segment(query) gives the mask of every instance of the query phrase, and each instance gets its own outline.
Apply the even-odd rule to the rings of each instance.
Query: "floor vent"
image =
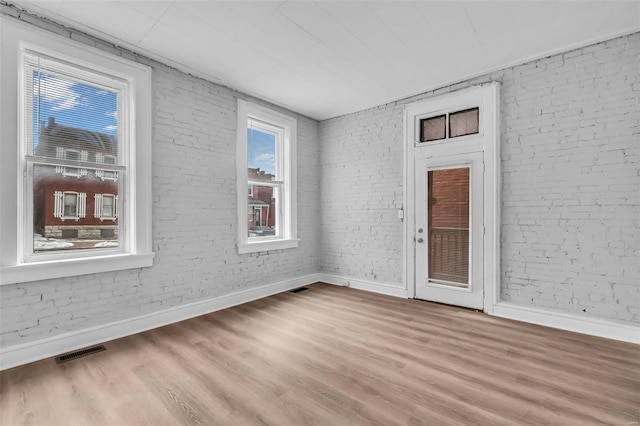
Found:
[[[69,353],[59,356],[55,358],[56,363],[58,364],[88,355],[106,350],[106,348],[102,345],[92,347]]]
[[[297,288],[289,291],[293,293],[298,293],[309,289],[306,287],[299,287],[301,288]]]

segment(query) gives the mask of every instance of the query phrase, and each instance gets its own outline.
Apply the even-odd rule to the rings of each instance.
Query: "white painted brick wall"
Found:
[[[402,226],[394,211],[402,206],[402,110],[408,102],[493,80],[502,82],[503,252],[502,261],[503,299],[516,303],[639,323],[640,275],[638,260],[640,256],[639,111],[640,78],[638,69],[640,34],[636,34],[498,72],[398,102],[319,123],[298,115],[298,200],[300,248],[292,250],[238,256],[235,247],[235,111],[237,92],[184,74],[94,38],[25,15],[21,18],[56,33],[154,67],[153,247],[157,254],[154,267],[0,287],[0,345],[11,345],[123,319],[304,274],[322,271],[385,283],[402,284]]]
[[[31,22],[82,42],[141,62],[153,67],[153,249],[156,253],[154,267],[4,286],[0,287],[0,345],[8,346],[136,316],[316,272],[319,268],[319,166],[316,161],[319,155],[318,122],[294,113],[298,121],[298,234],[301,241],[297,249],[238,255],[236,248],[237,225],[235,152],[236,134],[236,109],[238,97],[260,103],[266,103],[119,49],[82,34],[70,32],[49,22],[29,17]]]
[[[502,299],[513,303],[602,318],[638,323],[640,316],[640,33],[631,35],[507,69],[397,102],[325,121],[320,124],[321,154],[321,181],[322,271],[385,283],[402,284],[402,223],[394,216],[402,201],[402,111],[406,103],[490,81],[501,81],[502,213]]]

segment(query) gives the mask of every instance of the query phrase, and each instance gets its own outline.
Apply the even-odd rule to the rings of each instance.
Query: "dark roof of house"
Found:
[[[67,148],[100,152],[109,155],[117,155],[117,149],[115,136],[70,126],[62,125],[56,123],[54,118],[50,117],[47,126],[40,132],[39,141],[36,151],[36,155],[55,156],[56,147],[60,147]]]

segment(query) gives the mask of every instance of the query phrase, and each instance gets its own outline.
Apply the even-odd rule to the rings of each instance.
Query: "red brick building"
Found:
[[[255,185],[249,185],[248,192],[248,227],[250,236],[260,236],[273,235],[275,232],[276,216],[275,199],[273,195],[273,186]],[[254,181],[271,181],[275,179],[275,176],[257,168],[248,168],[248,179]]]
[[[116,138],[110,135],[57,124],[53,118],[49,118],[48,125],[41,129],[36,155],[83,163],[83,167],[69,166],[36,166],[34,173],[34,224],[35,232],[49,238],[80,239],[118,239],[118,171],[110,170],[104,165],[116,164],[117,154]],[[90,168],[88,163],[96,163],[96,169]]]

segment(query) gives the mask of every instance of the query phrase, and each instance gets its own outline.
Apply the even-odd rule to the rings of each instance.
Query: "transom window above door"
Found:
[[[440,141],[479,133],[480,128],[479,123],[479,108],[475,107],[456,111],[421,119],[420,122],[420,137],[419,142],[427,142]]]

